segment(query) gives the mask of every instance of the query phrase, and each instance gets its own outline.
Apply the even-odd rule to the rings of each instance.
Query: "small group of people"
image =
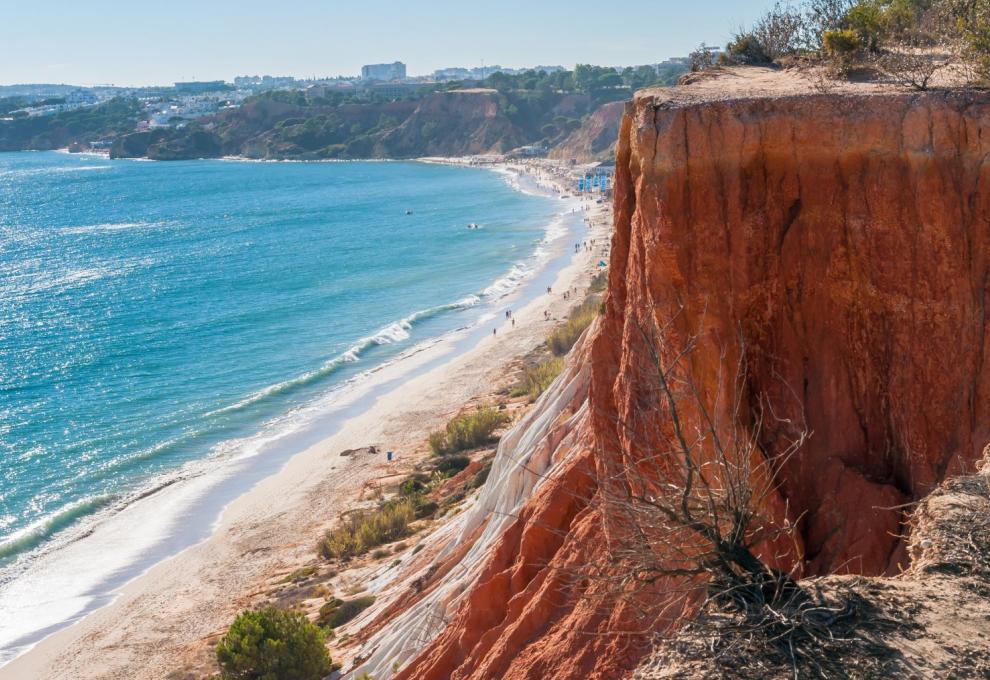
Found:
[[[514,328],[516,324],[514,315],[512,309],[506,309],[504,313],[505,319],[511,321],[511,327]],[[493,328],[493,336],[497,336],[497,328]]]

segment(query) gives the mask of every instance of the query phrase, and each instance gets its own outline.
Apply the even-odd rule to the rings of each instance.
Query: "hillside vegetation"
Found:
[[[57,113],[51,116],[19,117],[0,121],[0,151],[35,150],[49,150],[67,147],[73,143],[84,144],[110,136],[116,136],[132,131],[143,112],[138,100],[115,98],[98,105]],[[20,98],[7,98],[0,101],[0,115],[25,104]]]
[[[123,136],[111,149],[114,157],[147,157],[159,160],[236,155],[259,159],[317,159],[404,158],[434,155],[452,156],[489,153],[504,153],[520,146],[537,143],[555,144],[579,128],[603,96],[628,96],[628,91],[615,90],[613,94],[480,88],[431,93],[417,99],[328,104],[321,98],[309,98],[298,93],[268,93],[237,108],[180,129],[166,129]]]
[[[852,76],[872,78],[919,90],[941,83],[986,85],[990,80],[990,2],[968,0],[808,0],[797,7],[778,3],[750,27],[737,31],[718,60],[718,64],[740,64],[819,65],[818,90],[827,91],[831,81]],[[704,70],[716,65],[711,49],[702,45],[692,56],[693,70]]]
[[[434,155],[455,156],[504,152],[529,144],[575,148],[575,156],[610,155],[621,101],[628,100],[635,88],[673,84],[687,67],[668,65],[658,70],[648,65],[624,70],[580,64],[572,70],[550,73],[531,71],[516,76],[497,72],[484,80],[433,84],[397,97],[371,92],[359,95],[314,90],[270,91],[245,99],[242,105],[172,127],[138,130],[138,124],[148,116],[137,99],[115,99],[99,105],[45,116],[17,115],[17,110],[29,103],[25,98],[0,98],[0,151],[43,150],[76,146],[84,149],[97,141],[111,145],[111,156],[119,158],[144,157],[163,160],[241,156],[257,159],[332,159],[407,158]],[[587,120],[594,130],[583,136],[579,133]]]

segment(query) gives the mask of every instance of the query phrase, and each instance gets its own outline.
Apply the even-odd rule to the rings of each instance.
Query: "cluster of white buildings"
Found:
[[[500,72],[510,75],[518,75],[530,71],[548,73],[553,73],[565,70],[562,65],[548,66],[542,65],[531,68],[517,69],[505,68],[499,65],[492,65],[473,68],[454,67],[435,70],[432,77],[438,82],[457,80],[482,80],[495,73]]]
[[[32,117],[53,115],[59,113],[98,104],[102,100],[90,90],[81,88],[64,93],[42,98],[33,105],[29,105],[12,113],[22,116]]]
[[[46,116],[101,103],[113,97],[135,97],[146,106],[148,117],[140,126],[144,129],[185,125],[188,121],[216,113],[222,109],[239,105],[246,97],[269,90],[304,90],[316,96],[343,94],[399,98],[413,94],[423,87],[458,80],[483,80],[497,72],[515,76],[529,71],[553,73],[565,70],[561,65],[543,65],[522,69],[511,69],[496,65],[471,68],[457,67],[438,69],[432,75],[409,77],[405,62],[398,61],[390,63],[369,64],[362,67],[360,77],[341,77],[303,80],[292,77],[270,76],[237,76],[231,84],[221,81],[176,82],[173,87],[124,88],[111,86],[86,88],[57,85],[0,86],[0,96],[26,96],[36,102],[8,115],[17,116]],[[690,64],[690,59],[678,57],[653,65],[658,71],[665,66]]]

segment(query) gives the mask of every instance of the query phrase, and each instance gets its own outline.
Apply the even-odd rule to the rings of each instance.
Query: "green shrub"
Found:
[[[859,35],[856,31],[849,29],[838,29],[825,32],[822,37],[823,49],[826,54],[831,57],[844,58],[856,53],[862,48],[862,44]]]
[[[759,42],[752,33],[742,33],[735,36],[732,41],[727,44],[726,50],[732,63],[751,64],[760,64],[772,62],[771,60],[765,53]]]
[[[334,597],[320,608],[318,620],[319,624],[330,628],[336,628],[352,620],[375,602],[375,598],[371,595],[344,602]]]
[[[883,9],[879,3],[874,0],[864,0],[853,5],[846,14],[844,22],[845,29],[853,31],[857,36],[862,47],[875,52],[879,47],[886,25]],[[823,35],[823,46],[825,38]]]
[[[399,489],[399,494],[402,496],[414,496],[423,493],[427,488],[428,478],[424,478],[418,475],[414,475],[409,477],[400,484]]]
[[[300,613],[270,607],[259,611],[246,611],[238,616],[216,648],[216,656],[221,668],[221,677],[225,680],[282,680],[289,678],[300,680],[319,680],[331,672],[332,662],[324,644],[325,634]]]
[[[850,29],[836,29],[827,31],[822,36],[822,53],[828,62],[833,76],[847,74],[855,65],[862,52],[863,44],[858,33]]]
[[[519,396],[528,395],[531,402],[536,400],[549,386],[563,370],[564,360],[558,357],[552,357],[535,366],[525,368],[520,383],[512,392],[512,396]]]
[[[298,569],[286,576],[281,583],[300,582],[305,580],[316,574],[317,568],[313,566]]]
[[[460,415],[449,421],[444,430],[436,431],[429,436],[429,445],[434,454],[439,455],[449,454],[472,449],[492,442],[494,431],[507,422],[508,416],[492,407],[484,407],[476,411]]]
[[[430,449],[435,453],[442,451],[447,447],[447,435],[446,430],[438,430],[433,432],[429,435],[428,442]]]
[[[357,512],[349,514],[340,526],[328,532],[319,545],[321,555],[327,559],[338,558],[344,559],[363,554],[374,548],[406,536],[409,532],[409,525],[416,519],[417,499],[408,497],[386,503],[376,510]]]
[[[466,468],[470,463],[470,459],[465,456],[448,455],[438,458],[436,465],[436,469],[443,473],[448,477],[453,476]]]
[[[554,355],[561,356],[567,354],[577,341],[586,328],[592,323],[599,311],[599,301],[595,298],[589,298],[573,311],[565,324],[554,331],[547,339],[547,345]]]

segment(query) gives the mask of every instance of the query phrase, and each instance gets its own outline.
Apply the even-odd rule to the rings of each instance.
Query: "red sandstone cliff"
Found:
[[[643,92],[626,109],[618,147],[613,252],[605,310],[588,351],[571,359],[572,374],[591,364],[588,402],[577,408],[582,392],[571,392],[567,438],[541,439],[553,452],[546,479],[488,541],[475,569],[457,585],[457,596],[430,605],[443,623],[428,635],[404,641],[401,678],[612,678],[625,676],[647,651],[647,633],[677,624],[676,614],[641,625],[632,602],[617,599],[581,569],[609,562],[610,524],[595,496],[602,473],[618,465],[640,470],[636,452],[656,434],[639,412],[647,387],[639,328],[656,324],[682,340],[698,335],[686,365],[704,397],[735,392],[732,375],[723,369],[745,355],[748,376],[740,388],[741,411],[717,413],[747,428],[758,399],[767,394],[778,406],[777,419],[759,435],[760,450],[771,456],[794,423],[803,420],[813,436],[782,470],[770,511],[797,524],[793,551],[775,556],[779,565],[804,575],[843,572],[890,575],[906,562],[903,503],[923,498],[945,477],[966,470],[989,440],[990,373],[983,362],[988,340],[986,304],[990,257],[990,193],[986,192],[990,95],[970,93],[701,97],[675,90]],[[499,457],[516,455],[523,439],[501,445]],[[433,573],[454,573],[450,554]],[[663,482],[663,462],[644,472]],[[546,401],[541,418],[554,419],[553,404]],[[443,589],[440,576],[428,588]]]
[[[549,156],[554,159],[567,160],[573,159],[581,163],[605,160],[613,156],[625,105],[624,102],[611,102],[601,106],[576,130],[569,135],[558,145],[551,150]]]

